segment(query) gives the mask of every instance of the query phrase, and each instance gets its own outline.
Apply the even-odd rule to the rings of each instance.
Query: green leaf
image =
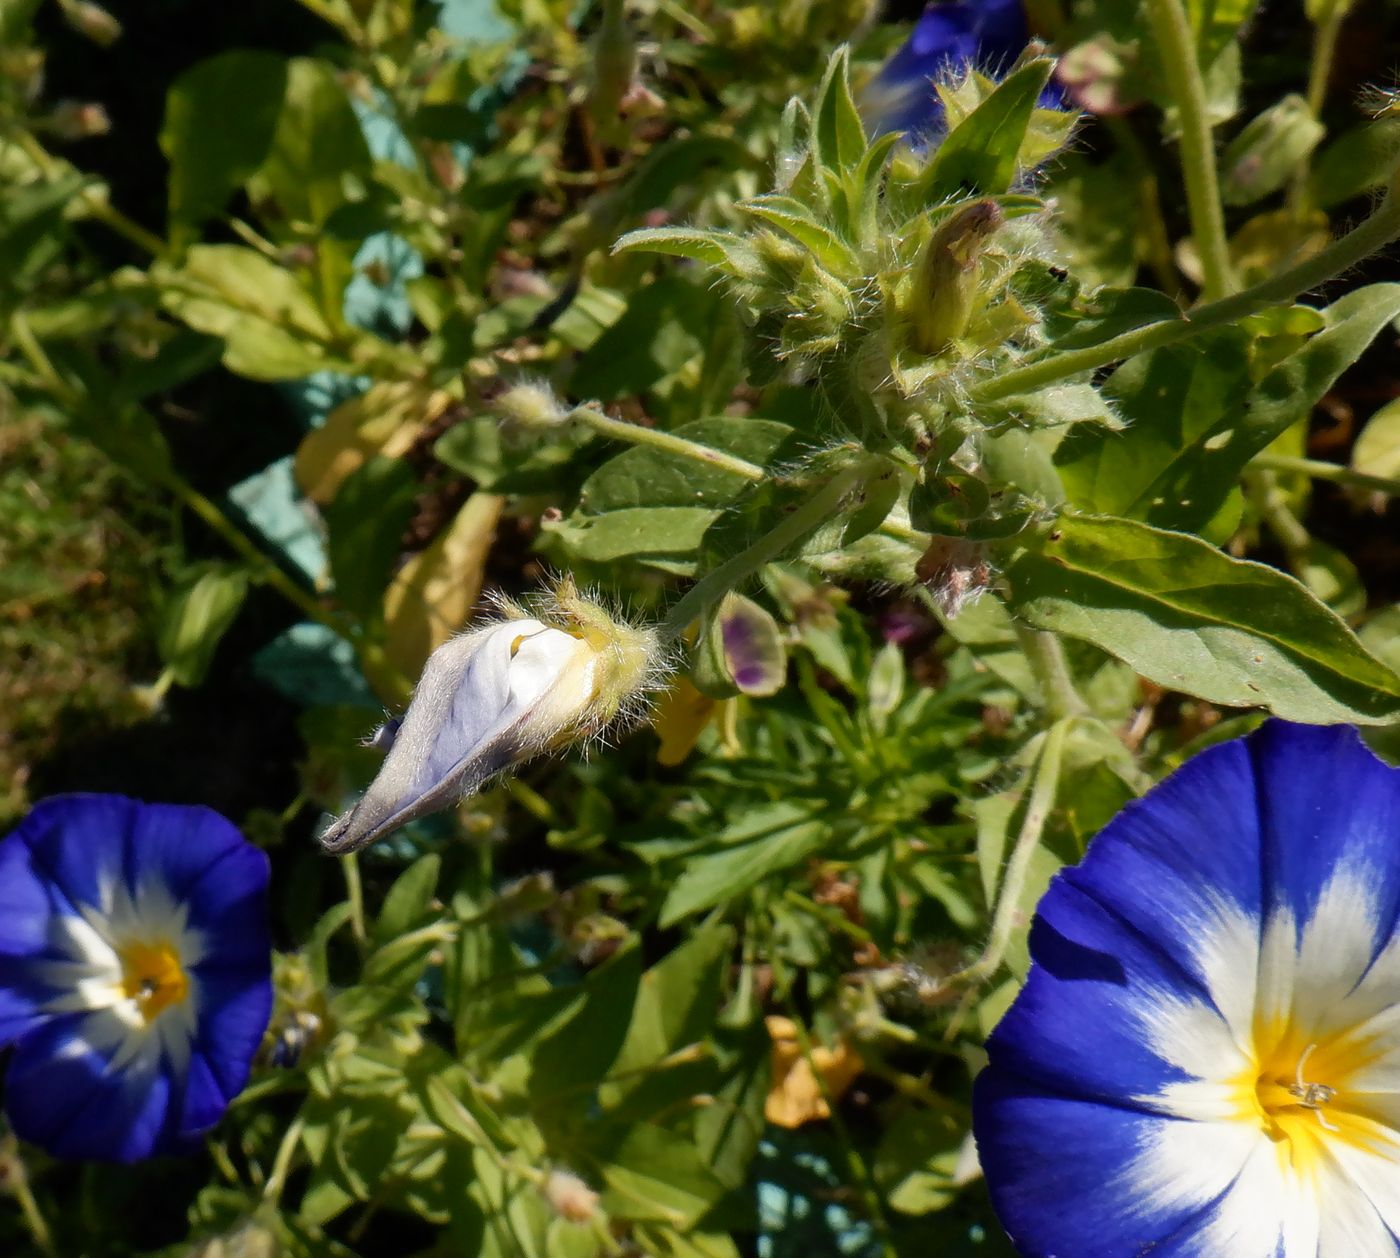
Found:
[[[287,85],[287,61],[275,53],[235,49],[201,61],[177,78],[167,93],[165,118],[158,142],[171,167],[167,195],[172,237],[179,246],[201,222],[221,212],[231,195],[262,165],[269,153]]]
[[[659,923],[666,928],[685,917],[728,901],[748,890],[773,873],[797,865],[818,850],[829,837],[829,826],[815,815],[811,804],[779,802],[752,809],[743,822],[730,826],[717,837],[728,846],[690,858],[662,904]]]
[[[1258,0],[1188,0],[1187,9],[1192,28],[1196,36],[1198,57],[1203,68],[1211,66],[1254,11]]]
[[[964,193],[992,195],[1008,192],[1016,175],[1018,156],[1037,101],[1054,65],[1052,61],[1038,57],[1014,72],[942,141],[921,181],[921,199],[930,206]]]
[[[152,276],[159,288],[162,305],[192,328],[225,340],[223,363],[233,372],[257,380],[293,379],[322,369],[351,370],[353,366],[332,349],[333,332],[314,299],[293,273],[251,249],[234,245],[195,245],[189,249],[180,268],[157,262],[152,268]]]
[[[349,476],[324,512],[329,537],[328,552],[338,602],[364,618],[382,615],[382,600],[392,566],[402,549],[402,538],[414,508],[419,487],[411,466],[402,459],[374,457]]]
[[[1343,133],[1321,150],[1314,163],[1309,182],[1309,196],[1312,203],[1323,209],[1329,209],[1386,183],[1392,176],[1400,159],[1400,118],[1387,117],[1368,122]]]
[[[214,566],[204,570],[191,582],[178,589],[165,609],[158,637],[160,656],[179,685],[196,686],[203,682],[220,640],[235,619],[247,593],[248,575],[244,569]]]
[[[854,252],[834,231],[820,221],[813,212],[795,198],[773,194],[767,194],[742,203],[744,211],[778,228],[811,252],[821,266],[838,276],[849,278],[860,273],[861,265]]]
[[[1400,676],[1368,654],[1347,626],[1292,578],[1264,565],[1230,558],[1199,539],[1124,519],[1065,515],[1040,536],[1038,548],[1024,551],[1009,568],[1013,611],[1033,626],[1088,641],[1118,657],[1155,683],[1227,706],[1261,706],[1286,719],[1317,723],[1340,722],[1383,723],[1400,714]]]
[[[812,135],[813,152],[818,162],[835,171],[845,171],[854,168],[866,153],[867,141],[863,125],[850,90],[847,48],[841,47],[830,59],[818,96]]]
[[[335,69],[329,63],[309,58],[294,58],[288,63],[285,91],[267,158],[250,181],[249,189],[256,200],[272,199],[284,217],[320,227],[333,211],[350,200],[356,178],[369,175],[373,163],[361,127]]]
[[[1233,327],[1127,361],[1111,376],[1104,389],[1127,423],[1126,431],[1108,436],[1087,427],[1075,428],[1057,450],[1056,461],[1070,501],[1081,509],[1139,519],[1164,527],[1202,533],[1223,505],[1248,461],[1304,416],[1400,310],[1400,284],[1374,284],[1345,295],[1325,311],[1326,326],[1249,388],[1249,335]]]
[[[588,477],[580,491],[580,507],[594,516],[632,507],[674,507],[719,506],[731,501],[751,483],[748,478],[724,469],[640,444],[616,455]],[[784,424],[769,420],[723,416],[691,422],[674,430],[674,435],[696,444],[728,453],[760,466],[794,451],[793,429]]]
[[[1357,438],[1352,451],[1351,465],[1355,470],[1369,475],[1400,480],[1400,398],[1383,405],[1370,418]]]
[[[603,1105],[610,1108],[641,1080],[640,1072],[683,1047],[700,1042],[710,1031],[719,1007],[724,968],[735,936],[731,927],[712,922],[691,935],[687,940],[642,975],[623,1043],[609,1073],[631,1077],[609,1084],[601,1096]]]
[[[429,912],[441,864],[441,858],[434,853],[422,857],[409,866],[395,881],[388,892],[376,921],[371,942],[376,946],[388,943],[418,925]]]
[[[65,212],[88,179],[78,171],[71,171],[51,181],[8,186],[0,200],[0,294],[9,297],[26,293],[31,278],[56,257],[67,236]]]
[[[689,507],[623,509],[596,516],[575,513],[561,522],[544,524],[544,533],[558,541],[574,557],[582,561],[608,563],[619,559],[693,555],[699,548],[706,533],[720,513],[717,509]]]
[[[684,227],[669,226],[635,230],[626,234],[613,245],[612,254],[650,252],[691,259],[716,267],[725,267],[735,246],[734,238],[720,231]]]
[[[668,275],[634,292],[624,313],[577,361],[568,387],[574,395],[609,401],[620,397],[644,394],[663,412],[674,395],[687,394],[703,384],[703,372],[697,364],[707,363],[707,354],[718,324],[735,318],[728,301],[711,287],[677,275]]]
[[[601,1171],[607,1185],[602,1204],[609,1215],[621,1218],[664,1222],[680,1230],[690,1229],[724,1194],[725,1188],[704,1163],[692,1138],[647,1122],[633,1125]]]

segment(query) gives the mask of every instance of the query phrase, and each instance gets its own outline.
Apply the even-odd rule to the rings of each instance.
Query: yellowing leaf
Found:
[[[384,608],[388,635],[386,650],[392,662],[407,676],[417,676],[429,654],[464,625],[482,589],[485,562],[493,539],[504,499],[496,495],[476,493],[468,499],[450,525],[424,550],[409,560],[393,579],[385,593]]]
[[[682,677],[662,695],[657,704],[653,725],[660,739],[657,761],[664,766],[674,766],[683,762],[692,751],[700,735],[716,714],[721,702],[701,693],[688,678]]]
[[[764,1020],[772,1041],[772,1085],[764,1106],[765,1120],[776,1126],[793,1129],[807,1122],[831,1117],[827,1097],[838,1099],[863,1070],[861,1058],[842,1040],[834,1049],[819,1045],[813,1046],[809,1059],[802,1051],[795,1024],[787,1018],[771,1016]]]
[[[332,501],[344,480],[373,457],[398,457],[407,452],[428,424],[441,414],[452,399],[444,391],[430,391],[415,382],[377,382],[364,392],[331,410],[323,426],[310,432],[302,441],[295,458],[296,481],[309,498],[321,504]]]

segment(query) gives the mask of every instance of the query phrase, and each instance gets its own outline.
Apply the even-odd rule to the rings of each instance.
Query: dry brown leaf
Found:
[[[485,565],[504,500],[499,496],[477,492],[470,497],[444,531],[426,549],[411,558],[396,575],[385,592],[384,607],[388,636],[385,648],[392,662],[408,677],[417,677],[430,652],[464,626],[481,593]]]
[[[307,434],[296,451],[295,470],[297,483],[308,497],[321,504],[331,501],[345,479],[374,456],[399,457],[411,447],[428,424],[438,417],[453,399],[444,390],[430,391],[417,382],[375,382],[362,394],[334,408],[322,426]]]
[[[764,1020],[772,1042],[772,1082],[765,1104],[765,1119],[777,1127],[794,1128],[807,1122],[830,1118],[830,1109],[826,1096],[837,1100],[864,1069],[862,1059],[842,1040],[833,1048],[814,1044],[809,1059],[803,1054],[794,1023],[785,1017],[770,1016]]]

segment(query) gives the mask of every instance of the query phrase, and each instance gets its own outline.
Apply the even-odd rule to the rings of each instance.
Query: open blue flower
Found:
[[[1203,752],[1121,813],[1092,844],[1082,864],[1059,875],[1042,901],[1030,935],[1033,964],[1025,987],[989,1040],[990,1064],[975,1085],[975,1132],[993,1203],[1013,1240],[1027,1258],[1216,1255],[1232,1258],[1371,1258],[1400,1252],[1400,820],[1400,772],[1373,758],[1352,730],[1271,723],[1248,737]]]
[[[244,1084],[268,1020],[272,998],[266,896],[269,862],[224,817],[204,807],[143,804],[120,795],[59,796],[40,803],[0,845],[0,1043],[15,1047],[5,1082],[5,1108],[15,1132],[59,1157],[130,1161],[178,1149],[215,1123]]]
[[[903,46],[889,59],[864,92],[861,110],[875,135],[896,131],[923,133],[937,128],[942,122],[942,106],[933,85],[934,80],[973,66],[989,75],[1007,71],[1028,43],[1029,32],[1021,0],[952,0],[927,5]],[[1052,107],[1062,103],[1059,88],[1051,86],[1040,103]]]

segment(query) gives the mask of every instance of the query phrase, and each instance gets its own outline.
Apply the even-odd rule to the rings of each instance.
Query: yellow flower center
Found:
[[[180,963],[177,951],[171,943],[163,940],[154,942],[134,941],[118,950],[122,968],[122,989],[125,996],[133,1000],[145,1021],[150,1024],[166,1007],[183,1002],[189,994],[189,979]]]
[[[1234,1082],[1234,1094],[1240,1118],[1258,1124],[1275,1145],[1280,1159],[1305,1176],[1318,1170],[1330,1143],[1375,1150],[1390,1139],[1389,1116],[1375,1109],[1375,1098],[1354,1086],[1353,1079],[1382,1054],[1381,1046],[1359,1028],[1351,1028],[1315,1042],[1304,1041],[1292,1027],[1271,1033],[1256,1034],[1256,1066],[1243,1072]]]

